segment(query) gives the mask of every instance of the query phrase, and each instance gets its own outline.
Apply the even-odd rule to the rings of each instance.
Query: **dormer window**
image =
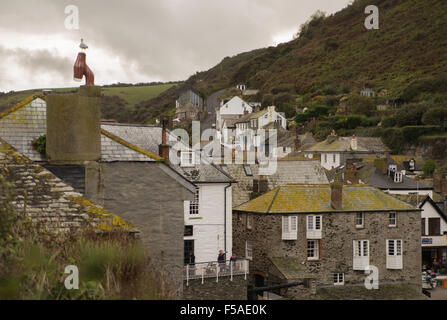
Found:
[[[195,163],[194,158],[194,152],[190,151],[182,151],[181,156],[181,167],[194,167]]]
[[[410,171],[414,171],[415,169],[415,161],[416,160],[412,159],[409,161],[409,169]]]
[[[403,173],[401,172],[395,172],[394,175],[394,182],[397,183],[401,183],[403,179]]]

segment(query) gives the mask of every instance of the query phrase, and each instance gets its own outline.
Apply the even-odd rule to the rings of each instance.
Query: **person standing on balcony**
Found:
[[[219,252],[218,259],[217,258],[220,268],[224,270],[226,269],[226,252],[224,250],[220,250]]]

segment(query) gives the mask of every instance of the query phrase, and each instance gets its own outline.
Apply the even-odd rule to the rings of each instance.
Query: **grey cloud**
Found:
[[[241,52],[270,45],[275,34],[291,28],[297,28],[317,9],[333,12],[345,6],[350,0],[231,0],[221,1],[199,0],[133,0],[129,1],[115,0],[73,0],[69,1],[39,0],[18,0],[4,5],[0,14],[0,29],[4,29],[27,34],[62,34],[68,39],[78,42],[80,37],[84,37],[90,46],[100,48],[119,58],[123,66],[136,71],[136,76],[147,76],[148,78],[162,80],[184,79],[197,71],[205,70],[213,66],[226,56],[230,56]],[[78,5],[80,12],[80,31],[69,31],[64,29],[64,7],[69,4]],[[17,26],[17,17],[21,21]]]

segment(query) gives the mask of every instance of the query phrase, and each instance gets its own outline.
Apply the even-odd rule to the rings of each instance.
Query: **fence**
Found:
[[[216,278],[216,282],[218,282],[220,277],[230,277],[231,282],[233,280],[233,276],[240,275],[244,275],[244,278],[246,281],[249,268],[249,261],[246,259],[238,259],[235,261],[227,261],[220,263],[216,261],[199,263],[184,266],[184,272],[183,276],[186,281],[188,287],[189,283],[189,280],[196,279],[202,279],[202,285],[205,278]]]

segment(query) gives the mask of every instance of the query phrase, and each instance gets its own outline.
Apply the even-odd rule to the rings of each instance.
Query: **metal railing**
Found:
[[[186,281],[187,287],[189,284],[189,280],[196,279],[202,279],[202,285],[205,278],[216,278],[216,282],[218,282],[220,277],[230,277],[231,282],[233,280],[233,276],[244,275],[244,279],[247,280],[247,275],[249,271],[249,260],[241,258],[234,261],[228,260],[224,262],[219,262],[215,261],[191,264],[184,266],[183,276]]]

